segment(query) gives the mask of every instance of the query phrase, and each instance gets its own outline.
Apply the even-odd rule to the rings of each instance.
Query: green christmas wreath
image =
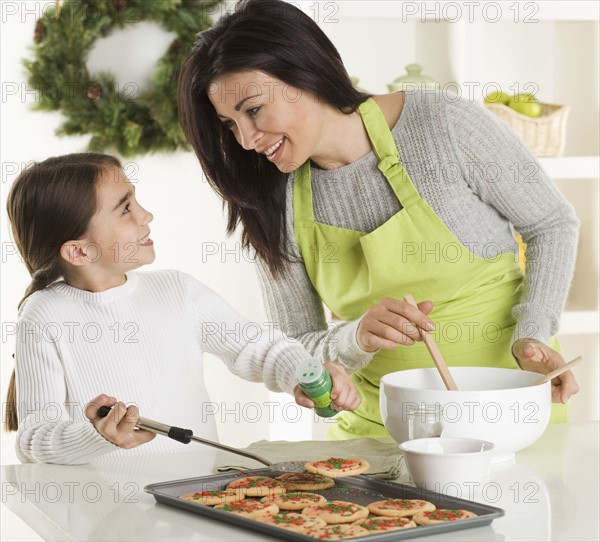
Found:
[[[38,97],[35,110],[60,110],[67,119],[57,130],[57,135],[92,134],[88,150],[101,151],[114,147],[124,157],[159,151],[171,151],[186,147],[186,141],[178,122],[176,78],[177,69],[186,57],[197,33],[211,26],[216,7],[223,0],[61,0],[36,22],[33,47],[34,59],[23,61],[29,76],[29,85],[37,91]],[[177,35],[165,53],[159,60],[149,88],[141,90],[135,85],[125,85],[121,89],[111,73],[89,74],[86,64],[88,54],[97,39],[108,36],[112,31],[142,21],[154,22]]]

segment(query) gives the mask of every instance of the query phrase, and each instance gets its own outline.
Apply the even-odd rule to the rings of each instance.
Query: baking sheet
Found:
[[[421,499],[434,503],[437,508],[458,509],[466,509],[478,515],[474,518],[376,534],[366,535],[350,539],[358,541],[386,541],[412,539],[421,536],[432,535],[465,529],[490,525],[493,520],[504,515],[504,510],[487,505],[436,493],[421,488],[374,479],[364,475],[351,477],[337,478],[335,486],[329,489],[308,491],[322,495],[329,500],[343,500],[365,505],[375,501],[389,498],[404,499]],[[247,470],[242,472],[222,474],[158,483],[146,486],[144,490],[154,496],[157,502],[180,508],[196,514],[269,535],[277,539],[302,542],[315,541],[315,538],[270,525],[229,512],[183,500],[178,497],[183,494],[199,491],[222,490],[235,479],[248,476],[266,476],[275,477],[285,473],[284,471],[266,468]]]

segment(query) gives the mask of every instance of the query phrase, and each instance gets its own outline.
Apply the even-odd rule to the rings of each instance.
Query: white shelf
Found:
[[[571,335],[598,334],[600,331],[600,315],[599,311],[565,311],[562,316],[558,335]]]
[[[333,2],[329,0],[312,0],[305,2],[292,2],[304,8],[304,12],[316,14],[316,4],[324,16],[328,14],[328,19],[322,22],[334,22],[338,19],[342,20],[355,19],[399,19],[403,21],[426,21],[433,22],[448,21],[454,23],[461,21],[467,22],[482,21],[493,23],[502,20],[527,25],[542,21],[598,21],[600,18],[597,0],[576,1],[572,0],[549,0],[533,2],[468,2],[452,0],[405,2],[398,0],[337,0]]]
[[[543,168],[552,179],[595,179],[600,178],[600,156],[583,156],[579,157],[567,156],[568,157],[544,158],[539,158],[539,161]]]

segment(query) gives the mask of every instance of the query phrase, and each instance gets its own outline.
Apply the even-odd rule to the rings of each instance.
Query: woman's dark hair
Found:
[[[199,34],[189,57],[183,66],[179,79],[179,116],[184,131],[201,164],[208,181],[224,201],[228,214],[227,232],[232,233],[241,221],[242,227],[242,244],[246,249],[251,246],[267,264],[274,275],[282,271],[289,256],[286,250],[285,205],[287,174],[281,172],[262,155],[253,151],[245,151],[219,119],[209,98],[210,83],[217,77],[238,71],[261,71],[303,91],[308,91],[324,102],[347,114],[354,112],[369,96],[355,89],[335,47],[313,20],[296,7],[281,0],[241,0],[236,6],[236,10],[220,19],[215,26]]]
[[[45,288],[63,276],[64,271],[61,262],[60,248],[65,242],[83,237],[89,229],[90,222],[97,209],[96,183],[100,176],[111,166],[122,168],[119,160],[109,155],[90,153],[79,153],[55,157],[30,165],[23,170],[14,182],[8,195],[7,210],[14,241],[32,279],[19,306],[33,293]],[[6,414],[4,425],[6,431],[16,431],[18,427],[15,375],[14,370],[9,385]]]

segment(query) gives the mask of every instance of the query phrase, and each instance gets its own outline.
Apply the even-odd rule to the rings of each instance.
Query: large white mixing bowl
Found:
[[[416,406],[439,403],[443,409],[444,437],[463,437],[485,440],[496,444],[492,461],[496,462],[511,459],[514,453],[531,445],[544,433],[550,418],[551,402],[551,384],[530,385],[541,378],[541,374],[514,369],[479,367],[450,367],[451,373],[460,391],[447,391],[436,368],[404,370],[382,376],[380,387],[380,410],[385,427],[398,444],[408,440],[408,413]]]

